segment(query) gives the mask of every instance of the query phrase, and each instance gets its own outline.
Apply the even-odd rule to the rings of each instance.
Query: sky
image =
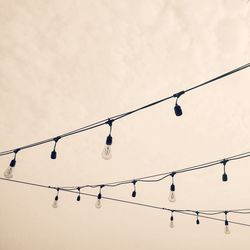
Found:
[[[14,0],[8,1],[0,0],[0,104],[1,108],[0,125],[0,152],[56,136],[117,114],[125,112],[191,87],[250,62],[250,6],[247,0],[214,0],[208,1],[188,0],[126,0],[122,1],[110,0],[42,0]],[[112,160],[102,160],[101,153],[110,129],[106,126],[59,140],[57,147],[57,160],[50,160],[53,142],[19,152],[13,179],[53,186],[76,186],[88,184],[99,184],[142,177],[175,170],[249,151],[249,114],[250,68],[184,95],[179,100],[184,115],[176,117],[173,110],[175,103],[173,99],[115,122],[113,126]],[[114,250],[190,249],[194,250],[249,249],[249,227],[230,225],[231,235],[224,235],[224,223],[202,219],[198,227],[194,217],[175,214],[175,229],[169,227],[170,213],[104,200],[101,209],[95,209],[96,198],[82,196],[81,201],[76,201],[77,194],[60,193],[58,209],[53,209],[52,205],[56,192],[52,190],[16,184],[0,180],[0,249],[9,250],[64,250],[73,249]],[[115,188],[103,188],[103,195],[173,209],[189,209],[196,210],[249,208],[250,193],[249,170],[250,158],[227,164],[228,183],[221,182],[223,167],[219,166],[210,169],[177,175],[175,179],[177,200],[174,204],[168,201],[170,178],[158,183],[138,183],[137,188],[137,198],[131,198],[132,184]],[[8,165],[13,155],[0,156],[0,178]],[[230,215],[230,219],[250,224],[249,215]],[[86,192],[96,195],[99,189],[86,189]]]

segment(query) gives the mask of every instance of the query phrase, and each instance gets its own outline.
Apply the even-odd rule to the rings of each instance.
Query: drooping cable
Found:
[[[169,200],[172,202],[176,200],[175,190],[176,188],[174,182],[174,177],[178,172],[178,174],[182,174],[187,172],[198,171],[204,169],[210,168],[218,165],[218,166],[222,164],[222,162],[226,161],[226,162],[239,160],[244,159],[250,157],[250,152],[245,152],[247,153],[243,153],[231,156],[221,159],[193,166],[164,173],[160,174],[153,175],[136,178],[128,180],[124,180],[107,183],[101,184],[85,185],[79,186],[83,189],[84,188],[99,188],[102,184],[106,187],[112,188],[117,187],[123,185],[134,184],[134,185],[139,182],[149,183],[153,183],[161,181],[168,177],[172,177],[172,183],[170,186],[170,191]],[[76,190],[78,186],[73,186],[69,187],[63,186],[65,187],[59,187],[61,188],[71,190]]]
[[[240,71],[249,67],[250,67],[250,63],[241,66],[223,74],[211,79],[207,81],[182,91],[180,91],[172,95],[156,101],[145,105],[139,108],[117,115],[113,116],[108,119],[104,119],[91,124],[69,132],[50,138],[30,144],[13,149],[8,150],[0,152],[0,156],[2,156],[14,153],[16,149],[22,150],[37,146],[54,141],[54,139],[58,137],[62,138],[87,131],[104,125],[110,120],[115,121],[121,119],[137,112],[148,108],[173,98],[177,98],[177,100],[180,96],[180,93],[186,93],[209,84],[218,80],[226,77]],[[176,103],[179,107],[175,109],[177,109],[176,115],[180,116],[182,113],[180,106]]]
[[[173,212],[181,214],[193,216],[197,216],[195,212],[199,211],[199,217],[202,218],[213,220],[221,222],[233,224],[237,225],[250,227],[250,224],[234,221],[228,220],[225,212],[235,213],[244,212],[247,214],[250,214],[250,208],[247,208],[230,210],[224,211],[226,210],[216,210],[218,215],[219,214],[225,214],[225,219],[221,219],[213,217],[207,215],[203,215],[203,211],[205,211],[210,212],[208,211],[214,212],[214,210],[193,210],[187,209],[175,210],[168,208],[142,203],[125,200],[109,197],[100,195],[100,191],[98,195],[91,194],[83,192],[80,192],[81,195],[97,198],[103,199],[120,203],[133,205],[158,210],[162,210],[170,212],[173,216]],[[77,194],[79,192],[78,191],[59,189],[56,187],[35,183],[22,181],[18,180],[9,179],[1,178],[0,176],[0,180],[5,181],[12,183],[14,183],[26,185],[34,187],[38,187],[46,189],[52,189],[57,191],[57,196],[56,194],[55,200],[57,199],[59,191],[62,192],[68,192],[73,194]],[[101,192],[101,188],[100,186],[100,190]]]

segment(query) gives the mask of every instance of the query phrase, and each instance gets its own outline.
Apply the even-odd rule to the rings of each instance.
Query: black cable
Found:
[[[197,216],[196,214],[198,210],[175,210],[163,207],[136,202],[129,201],[110,197],[102,196],[102,199],[128,204],[154,209],[161,210],[169,211],[170,212],[174,211],[176,213],[185,214],[183,215]],[[13,180],[2,178],[0,176],[0,180],[21,184],[37,187],[49,189],[54,189],[58,191],[58,190],[66,192],[74,193],[75,194],[88,196],[97,198],[99,196],[83,192],[80,192],[79,189],[77,191],[67,190],[51,186],[44,185],[40,184],[23,181],[17,180]],[[213,220],[224,222],[224,219],[220,219],[203,215],[200,215],[199,216],[199,217],[208,219]],[[243,223],[235,221],[227,221],[233,224],[250,227],[250,224]],[[249,210],[249,214],[250,213],[250,209],[237,209],[235,212],[245,210],[243,211]],[[220,213],[224,213],[226,211],[221,209]],[[226,210],[231,213],[235,211],[232,210]],[[203,214],[201,213],[203,212],[199,211],[200,214]],[[210,210],[205,210],[208,211]]]
[[[217,221],[224,222],[224,219],[220,219],[212,217],[201,215],[199,215],[199,217],[213,220]],[[228,220],[228,222],[231,222],[229,223],[234,224],[244,226],[250,227],[250,224],[244,223],[233,221]],[[187,212],[177,211],[177,213],[179,213],[192,216],[196,216],[197,215],[193,214]]]
[[[42,144],[48,143],[53,141],[55,137],[60,137],[62,138],[76,134],[89,130],[105,125],[108,121],[110,119],[113,121],[115,121],[123,118],[144,109],[151,107],[160,103],[176,97],[178,98],[185,93],[189,92],[201,87],[209,84],[215,81],[223,78],[233,74],[237,72],[247,68],[250,67],[250,63],[248,63],[244,65],[230,71],[214,78],[185,90],[164,98],[148,104],[141,107],[122,114],[116,115],[107,119],[104,119],[94,123],[75,130],[47,139],[37,142],[23,146],[13,149],[0,152],[0,156],[2,156],[14,153],[14,151],[18,149],[21,150],[41,145]]]
[[[136,182],[152,182],[150,183],[158,182],[170,176],[174,171],[177,175],[178,174],[199,170],[212,167],[221,164],[226,159],[227,161],[231,161],[238,160],[248,157],[250,157],[250,152],[245,152],[247,153],[243,153],[227,157],[222,159],[216,160],[210,162],[204,163],[197,165],[181,169],[159,174],[141,177],[139,178],[135,178],[127,180],[118,181],[107,183],[88,185],[73,186],[69,187],[65,186],[60,188],[71,190],[75,190],[78,188],[76,187],[85,188],[97,188],[103,185],[106,187],[115,187],[123,185],[131,184],[132,183],[136,180]],[[158,177],[160,176],[164,176],[157,179],[150,179],[153,178]]]

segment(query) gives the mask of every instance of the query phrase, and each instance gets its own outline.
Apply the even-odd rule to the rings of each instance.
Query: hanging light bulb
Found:
[[[135,198],[136,196],[136,182],[138,181],[135,180],[132,182],[134,186],[134,189],[132,193],[132,197]]]
[[[199,225],[200,224],[199,217],[199,213],[200,212],[196,211],[197,218],[196,219],[196,224]]]
[[[80,201],[81,198],[80,193],[80,187],[77,188],[77,189],[79,193],[78,192],[77,201]]]
[[[57,188],[57,193],[53,202],[52,206],[53,208],[57,208],[58,206],[59,192],[59,190],[61,189]]]
[[[174,228],[174,221],[173,212],[174,212],[172,209],[171,214],[170,221],[170,225],[169,223],[170,228]]]
[[[175,108],[174,106],[175,115],[177,116],[181,116],[183,114],[181,106],[179,105],[178,105],[177,101],[178,103],[178,98],[185,93],[185,91],[181,91],[181,92],[175,94],[172,96],[176,98]]]
[[[225,224],[224,233],[226,234],[230,234],[231,232],[230,233],[229,223],[227,219],[227,217],[228,211],[223,212],[225,213]]]
[[[100,188],[99,193],[97,197],[97,201],[96,202],[95,207],[99,209],[102,207],[101,201],[102,197],[101,191],[104,186],[105,185],[101,185]]]
[[[11,161],[9,165],[5,171],[4,172],[4,177],[8,179],[14,178],[13,177],[13,168],[15,167],[16,163],[16,157],[17,153],[21,150],[20,149],[16,149],[15,151],[14,149],[14,157]]]
[[[228,181],[228,176],[227,176],[225,168],[228,161],[229,160],[224,159],[221,163],[223,164],[223,168],[224,172],[222,176],[222,181],[224,182]]]
[[[56,137],[53,139],[55,143],[54,146],[53,151],[51,153],[51,159],[56,159],[57,157],[56,147],[57,143],[61,138],[59,135],[58,137]]]
[[[174,171],[172,174],[171,172],[172,182],[172,183],[170,187],[170,192],[168,200],[171,202],[175,202],[176,200],[175,192],[174,177],[176,173]]]
[[[112,124],[113,120],[108,119],[107,124],[108,124],[110,128],[110,132],[106,139],[106,142],[102,152],[102,155],[103,159],[108,160],[112,158],[111,148],[112,142],[113,140],[111,135],[112,129]]]
[[[99,209],[102,207],[101,200],[102,199],[97,199],[95,206],[98,210]]]
[[[9,167],[11,166],[7,167],[5,171],[4,172],[4,177],[8,179],[14,178],[13,177],[13,167]]]

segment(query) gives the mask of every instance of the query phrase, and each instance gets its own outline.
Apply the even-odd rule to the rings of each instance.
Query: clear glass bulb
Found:
[[[52,205],[53,208],[57,208],[58,206],[58,200],[54,200],[53,204]]]
[[[97,199],[95,206],[96,208],[100,209],[102,207],[101,200],[102,199]]]
[[[102,152],[102,155],[103,159],[108,160],[112,158],[111,147],[111,145],[108,145],[106,143]]]
[[[176,200],[175,192],[174,191],[170,191],[169,198],[167,199],[171,202],[175,202]]]
[[[231,233],[228,225],[225,225],[224,233],[226,234],[230,234]]]
[[[4,172],[4,177],[8,179],[14,178],[13,177],[13,167],[11,167],[9,166]]]
[[[174,228],[174,222],[172,221],[170,221],[170,225],[169,223],[170,228]]]

